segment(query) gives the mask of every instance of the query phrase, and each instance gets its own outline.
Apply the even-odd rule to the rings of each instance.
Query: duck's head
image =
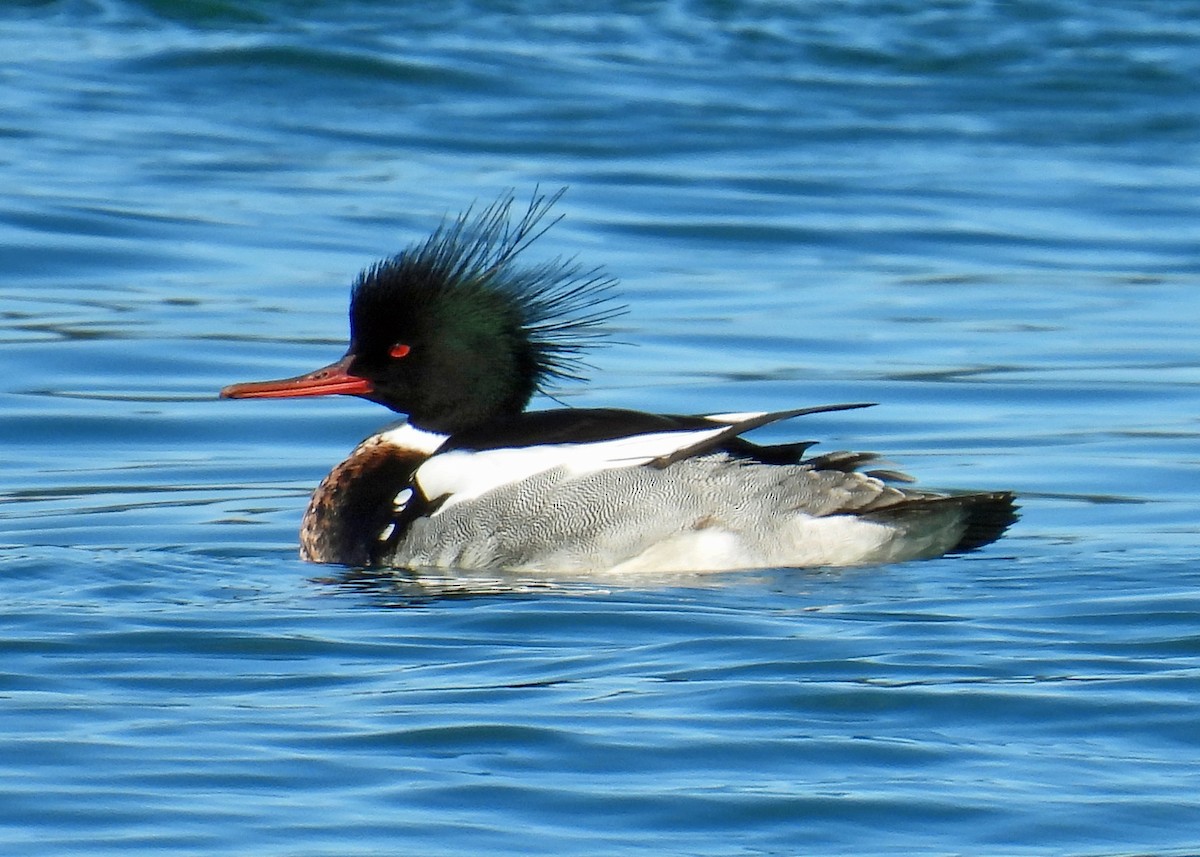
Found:
[[[350,343],[346,354],[333,364],[295,378],[230,385],[221,391],[222,398],[276,398],[344,394],[362,397],[406,414],[416,427],[448,434],[521,412],[534,394],[556,379],[581,378],[581,352],[601,337],[603,324],[624,310],[610,296],[616,281],[598,269],[586,270],[562,258],[532,266],[519,265],[518,256],[558,220],[542,221],[562,192],[549,197],[535,194],[522,218],[514,223],[509,216],[514,197],[509,193],[474,216],[469,212],[439,228],[430,238],[361,272],[353,287],[350,304]]]

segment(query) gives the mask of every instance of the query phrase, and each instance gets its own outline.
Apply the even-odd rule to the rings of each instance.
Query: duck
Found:
[[[743,435],[773,423],[872,406],[864,401],[778,411],[671,415],[618,408],[526,408],[537,393],[551,395],[558,382],[586,379],[586,354],[628,309],[615,296],[617,281],[605,271],[559,257],[527,264],[528,248],[562,218],[552,212],[563,191],[533,194],[523,213],[514,214],[514,193],[444,222],[427,238],[362,270],[350,289],[348,349],[340,359],[315,371],[286,379],[232,384],[219,393],[225,400],[346,395],[371,401],[405,416],[362,441],[317,485],[301,522],[300,556],[307,561],[366,568],[530,571],[556,573],[722,572],[744,569],[867,566],[967,553],[995,542],[1017,518],[1015,496],[1009,491],[939,492],[917,489],[908,475],[884,468],[875,453],[839,451],[811,455],[812,440],[762,445]]]

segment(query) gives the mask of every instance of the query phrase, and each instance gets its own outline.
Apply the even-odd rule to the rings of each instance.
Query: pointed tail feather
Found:
[[[955,553],[965,553],[975,550],[998,540],[1019,517],[1014,493],[1004,491],[971,494],[946,498],[950,500],[958,500],[963,503],[967,516],[964,532],[958,543],[950,552]]]
[[[867,513],[861,517],[883,522],[898,523],[927,517],[932,514],[945,513],[957,507],[964,515],[961,536],[943,553],[956,554],[971,552],[998,540],[1019,517],[1014,493],[1004,491],[923,497],[907,500]]]

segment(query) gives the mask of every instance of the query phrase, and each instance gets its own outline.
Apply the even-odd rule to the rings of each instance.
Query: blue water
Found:
[[[0,342],[0,849],[6,854],[407,855],[1200,854],[1200,174],[1200,2],[631,2],[600,12],[564,3],[449,3],[63,2],[12,4],[0,11]],[[604,265],[621,280],[630,308],[587,384],[563,388],[563,402],[688,412],[772,409],[835,401],[879,401],[880,407],[769,427],[761,438],[881,451],[932,487],[1018,490],[1024,517],[1005,540],[974,555],[880,568],[614,580],[523,579],[503,574],[374,577],[297,560],[297,526],[309,491],[333,463],[390,415],[360,400],[216,401],[221,385],[307,371],[343,353],[347,286],[360,267],[427,234],[447,212],[536,187],[571,187],[539,252]]]

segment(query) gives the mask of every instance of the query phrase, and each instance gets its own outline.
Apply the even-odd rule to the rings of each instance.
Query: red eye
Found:
[[[395,343],[389,350],[390,357],[399,359],[408,355],[412,347],[404,343]]]

